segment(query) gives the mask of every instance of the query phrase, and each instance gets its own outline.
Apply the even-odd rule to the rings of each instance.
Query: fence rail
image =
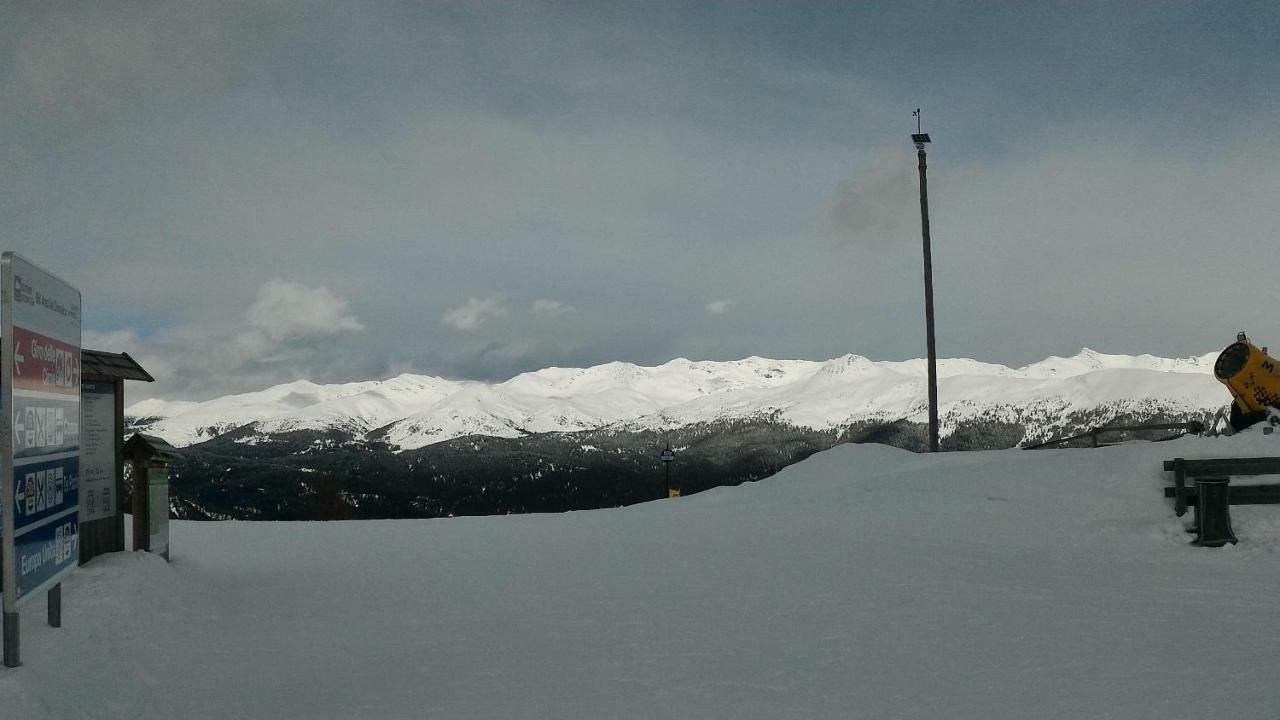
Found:
[[[1040,449],[1060,445],[1064,443],[1090,438],[1092,447],[1099,447],[1099,436],[1109,433],[1130,432],[1164,430],[1179,430],[1183,432],[1155,440],[1160,441],[1170,440],[1188,434],[1202,434],[1205,430],[1204,423],[1197,421],[1176,423],[1162,423],[1135,425],[1111,426],[1099,426],[1081,434],[1055,439],[1024,447],[1025,450]]]

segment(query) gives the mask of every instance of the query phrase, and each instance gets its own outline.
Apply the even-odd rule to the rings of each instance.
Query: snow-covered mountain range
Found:
[[[181,447],[239,428],[253,425],[245,440],[296,430],[339,430],[356,438],[378,438],[407,450],[466,435],[516,437],[535,433],[616,428],[620,431],[660,430],[727,420],[762,419],[813,429],[838,428],[865,421],[904,419],[923,422],[927,413],[926,361],[876,362],[855,354],[826,361],[778,360],[756,357],[724,362],[677,359],[653,368],[617,362],[586,368],[549,368],[523,374],[501,383],[450,380],[408,373],[384,380],[324,385],[303,380],[202,402],[146,400],[128,407],[127,414],[139,425]],[[1017,369],[968,359],[942,359],[938,363],[940,407],[944,435],[966,420],[985,419],[1026,425],[1028,440],[1046,437],[1066,426],[1068,418],[1087,415],[1100,423],[1118,417],[1211,413],[1228,404],[1230,398],[1211,373],[1216,353],[1182,359],[1104,354],[1086,348],[1071,358],[1052,357]]]

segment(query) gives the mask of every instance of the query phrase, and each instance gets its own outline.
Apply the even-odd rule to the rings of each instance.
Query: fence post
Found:
[[[1174,463],[1175,508],[1175,516],[1180,517],[1186,514],[1187,508],[1185,473],[1184,462],[1183,458],[1175,458]]]

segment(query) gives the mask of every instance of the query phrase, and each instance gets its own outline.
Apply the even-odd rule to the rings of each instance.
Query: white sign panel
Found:
[[[114,516],[117,510],[116,483],[117,463],[115,418],[116,408],[116,385],[109,382],[83,382],[81,388],[80,449],[80,521],[85,522]]]
[[[150,552],[163,555],[167,560],[169,539],[168,533],[169,517],[169,484],[168,469],[152,467],[148,469],[149,485],[149,506],[148,511],[149,529],[149,546]]]
[[[81,295],[78,290],[12,252],[0,255],[0,310],[3,314],[0,362],[0,513],[3,560],[3,608],[13,613],[20,603],[57,583],[75,568],[78,557],[78,521],[79,500]]]

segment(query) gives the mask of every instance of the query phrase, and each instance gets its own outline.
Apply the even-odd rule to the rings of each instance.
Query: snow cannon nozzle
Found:
[[[1240,341],[1230,345],[1221,352],[1214,365],[1214,374],[1220,380],[1228,380],[1240,373],[1248,363],[1251,351],[1247,342]]]
[[[1236,431],[1242,430],[1266,418],[1268,414],[1280,408],[1280,363],[1246,339],[1229,345],[1221,352],[1214,365],[1214,375],[1229,391],[1233,400],[1231,407],[1230,424]]]

